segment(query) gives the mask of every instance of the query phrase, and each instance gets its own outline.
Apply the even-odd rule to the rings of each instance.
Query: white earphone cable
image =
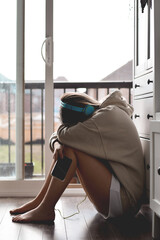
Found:
[[[80,202],[77,204],[77,212],[71,215],[64,217],[59,209],[54,209],[59,212],[61,217],[64,219],[70,218],[75,215],[80,213],[79,206],[86,200],[87,196],[87,194],[84,199]]]

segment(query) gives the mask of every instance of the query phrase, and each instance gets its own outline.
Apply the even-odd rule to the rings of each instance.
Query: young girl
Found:
[[[133,215],[137,213],[141,204],[144,188],[144,163],[141,145],[137,131],[131,118],[133,111],[132,105],[131,107],[122,96],[120,91],[116,91],[108,96],[101,104],[97,101],[85,94],[77,93],[67,93],[63,95],[61,99],[60,116],[62,124],[56,133],[53,133],[50,139],[50,147],[53,152],[53,163],[49,174],[42,189],[35,199],[19,208],[10,211],[11,214],[21,214],[11,220],[15,222],[43,222],[54,221],[55,216],[54,209],[56,204],[72,178],[76,172],[87,195],[99,213],[105,218],[126,215]],[[65,156],[71,159],[71,164],[63,181],[51,175],[53,167],[59,156],[61,159]]]

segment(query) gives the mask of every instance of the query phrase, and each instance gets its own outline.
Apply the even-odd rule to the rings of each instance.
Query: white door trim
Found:
[[[17,55],[16,64],[16,179],[23,179],[24,177],[24,35],[25,15],[25,1],[23,0],[17,0],[17,47],[16,51],[17,51],[16,57]]]
[[[16,106],[16,117],[17,115],[16,124],[16,159],[17,163],[16,172],[16,177],[12,179],[4,179],[6,178],[0,180],[0,197],[6,197],[25,196],[27,197],[36,195],[44,183],[44,179],[34,180],[24,179],[24,40],[25,18],[25,0],[17,0],[17,62],[17,83]],[[53,60],[50,65],[46,64],[46,72],[45,76],[46,80],[45,85],[45,174],[47,174],[49,170],[52,160],[52,155],[48,145],[49,138],[53,131]],[[50,36],[53,40],[53,0],[46,0],[46,38]],[[52,51],[52,45],[51,45],[49,51]],[[52,56],[52,54],[49,55]]]
[[[46,38],[50,38],[52,40],[48,42],[51,45],[49,46],[46,45],[46,58],[47,60],[48,56],[51,56],[50,64],[47,64],[46,62],[45,69],[45,175],[47,176],[48,171],[49,171],[52,160],[52,154],[49,148],[49,139],[51,135],[53,132],[53,113],[54,111],[53,100],[53,54],[53,0],[46,0]],[[51,55],[50,53],[51,50]]]

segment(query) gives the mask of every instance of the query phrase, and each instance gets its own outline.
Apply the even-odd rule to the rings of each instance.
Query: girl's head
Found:
[[[86,94],[82,93],[75,92],[71,92],[69,93],[65,93],[61,98],[60,116],[62,124],[69,125],[69,126],[77,124],[78,122],[82,122],[86,120],[92,116],[94,111],[95,110],[99,108],[99,102],[94,99]],[[76,107],[78,107],[78,109],[84,108],[88,105],[93,106],[93,111],[91,111],[91,114],[85,114],[85,112],[80,112],[72,109],[68,109],[70,108],[70,105]],[[69,107],[68,105],[69,103]]]

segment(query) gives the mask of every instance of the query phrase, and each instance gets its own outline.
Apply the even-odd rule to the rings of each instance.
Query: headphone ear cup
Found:
[[[84,110],[85,115],[87,115],[88,116],[92,114],[95,110],[94,106],[90,105],[87,105]]]

